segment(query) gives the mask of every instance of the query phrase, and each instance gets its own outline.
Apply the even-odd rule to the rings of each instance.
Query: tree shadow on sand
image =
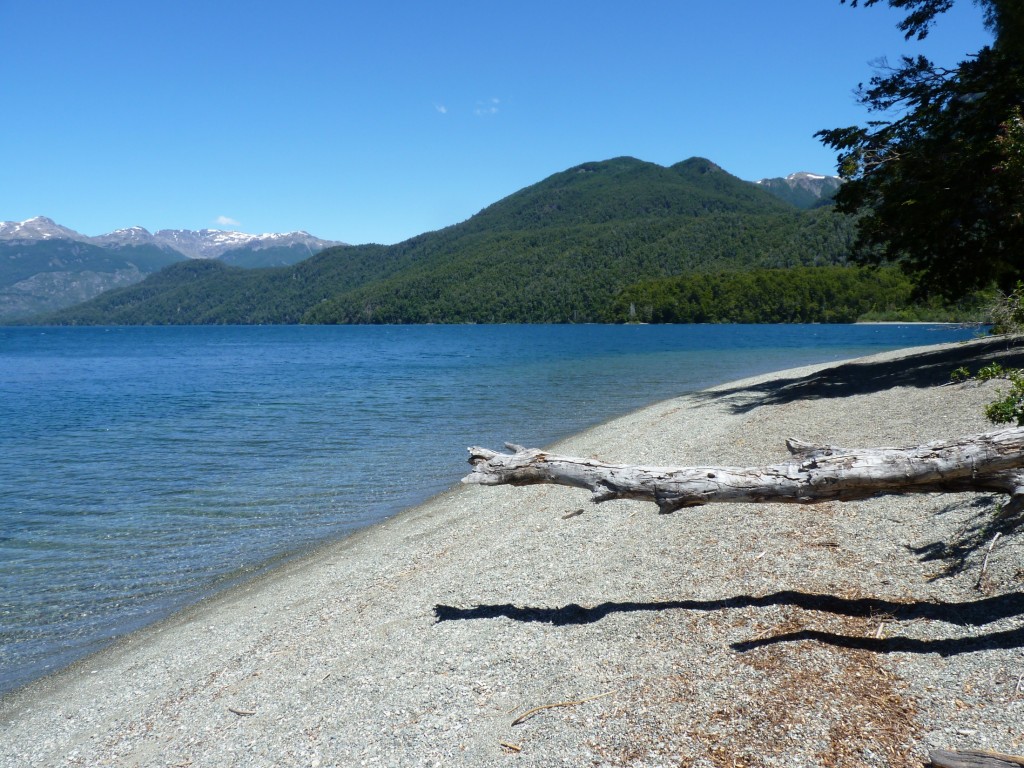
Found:
[[[949,383],[952,370],[966,363],[974,370],[993,360],[1006,367],[1024,367],[1024,340],[1018,337],[994,337],[972,343],[969,359],[965,359],[965,350],[961,345],[907,355],[896,360],[849,362],[800,377],[771,379],[757,384],[696,393],[695,397],[706,400],[730,399],[732,410],[743,413],[765,405],[778,405],[806,399],[839,398],[882,391],[897,387],[925,388]]]
[[[936,514],[940,516],[953,513],[959,515],[964,513],[965,507],[968,511],[964,521],[954,535],[948,539],[941,539],[917,546],[905,545],[906,550],[914,555],[922,562],[938,562],[944,567],[934,578],[947,578],[960,575],[968,569],[972,556],[987,550],[1000,537],[1003,544],[1024,530],[1024,511],[1010,512],[999,501],[999,497],[983,496],[967,502],[955,502],[940,509]]]
[[[533,622],[564,626],[591,624],[615,613],[659,612],[677,610],[702,611],[783,606],[858,618],[885,618],[890,622],[923,619],[943,622],[959,626],[980,626],[1004,619],[1024,615],[1024,591],[954,603],[950,602],[916,601],[901,602],[875,598],[847,598],[788,590],[761,596],[742,595],[712,600],[685,600],[638,602],[606,602],[589,608],[576,604],[553,608],[492,604],[463,608],[438,604],[434,609],[437,622],[502,618],[523,622]],[[736,643],[731,646],[740,653],[773,644],[808,640],[845,648],[861,649],[879,653],[936,653],[947,656],[992,649],[1024,648],[1024,625],[1014,629],[990,632],[967,638],[947,638],[928,640],[852,636],[831,632],[807,629]]]

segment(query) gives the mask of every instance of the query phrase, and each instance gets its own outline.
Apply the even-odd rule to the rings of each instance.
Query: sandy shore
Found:
[[[1024,746],[1024,545],[1008,531],[993,548],[983,589],[975,589],[981,563],[994,533],[994,496],[929,495],[810,506],[716,505],[660,516],[653,505],[627,501],[593,506],[583,492],[554,487],[486,488],[467,485],[174,618],[0,703],[0,766],[584,766],[919,766],[930,748],[985,748],[1019,754]],[[813,366],[750,379],[653,406],[572,438],[556,447],[564,453],[632,463],[754,465],[782,460],[787,436],[846,446],[905,445],[989,430],[981,410],[1001,384],[940,386],[961,363],[975,369],[992,357],[1024,364],[1003,339],[881,355],[838,366]],[[537,706],[566,703],[537,711],[518,725],[512,721]]]

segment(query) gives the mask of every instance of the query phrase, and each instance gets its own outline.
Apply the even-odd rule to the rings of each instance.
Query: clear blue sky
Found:
[[[905,44],[888,7],[851,8],[834,0],[515,0],[403,0],[294,0],[290,2],[11,0],[0,3],[0,76],[3,110],[0,126],[0,221],[44,215],[90,236],[133,225],[149,228],[224,228],[256,233],[303,229],[330,240],[392,243],[458,222],[519,189],[581,162],[628,155],[667,166],[692,156],[705,156],[741,178],[752,180],[804,170],[832,174],[835,158],[812,137],[815,130],[864,122],[852,90],[873,73],[869,61],[920,51],[951,65],[989,41],[976,6],[963,0],[941,20],[925,44]]]

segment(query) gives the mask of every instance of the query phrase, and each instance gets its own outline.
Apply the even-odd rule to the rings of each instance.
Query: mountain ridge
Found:
[[[509,195],[462,222],[390,246],[368,245],[330,248],[295,265],[269,270],[239,270],[220,264],[200,272],[176,264],[133,287],[115,290],[83,305],[44,318],[45,322],[97,324],[535,322],[603,322],[613,318],[614,298],[639,281],[678,276],[686,273],[844,264],[852,237],[851,223],[827,208],[803,211],[754,183],[742,180],[705,158],[694,158],[666,167],[627,156],[573,166]]]
[[[808,209],[830,204],[836,192],[844,181],[839,177],[801,171],[782,177],[760,179],[755,183],[782,200],[803,209]]]
[[[599,222],[614,219],[670,216],[679,214],[694,215],[716,210],[725,211],[784,210],[780,204],[758,187],[730,174],[709,160],[695,157],[668,167],[626,156],[600,161],[587,162],[556,173],[486,207],[470,220],[480,226],[495,227],[493,211],[501,211],[504,227],[524,226],[543,227]],[[613,187],[620,193],[614,197],[603,194]],[[702,191],[697,195],[695,185]]]
[[[140,225],[119,229],[97,236],[88,236],[66,227],[45,216],[36,216],[21,222],[7,221],[0,222],[0,241],[27,241],[65,239],[107,247],[130,245],[154,245],[174,250],[189,258],[217,258],[227,251],[241,247],[258,249],[303,244],[313,251],[346,244],[339,241],[322,240],[302,230],[285,233],[250,234],[236,231],[206,228],[201,230],[165,229],[152,233]]]
[[[328,247],[337,247],[343,244],[316,238],[303,231],[289,233],[256,235],[218,230],[162,230],[152,234],[143,227],[129,227],[92,238],[64,226],[43,215],[20,222],[0,221],[0,322],[11,322],[43,312],[50,312],[88,300],[108,290],[138,283],[151,274],[177,261],[189,259],[216,259],[228,264],[251,268],[281,266],[296,263]]]

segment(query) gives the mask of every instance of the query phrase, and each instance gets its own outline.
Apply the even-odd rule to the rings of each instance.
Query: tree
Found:
[[[820,131],[817,136],[838,152],[839,173],[847,180],[836,196],[838,210],[860,216],[854,257],[865,263],[896,262],[915,278],[919,292],[958,298],[975,288],[996,284],[1005,290],[1012,288],[1024,270],[1024,130],[1020,113],[1024,98],[1024,4],[1017,0],[978,0],[995,41],[951,69],[941,68],[923,56],[904,56],[898,66],[882,68],[858,93],[859,101],[880,116],[866,125]],[[908,38],[924,39],[938,16],[950,8],[954,0],[840,0],[854,6],[884,2],[908,13],[899,26]]]

